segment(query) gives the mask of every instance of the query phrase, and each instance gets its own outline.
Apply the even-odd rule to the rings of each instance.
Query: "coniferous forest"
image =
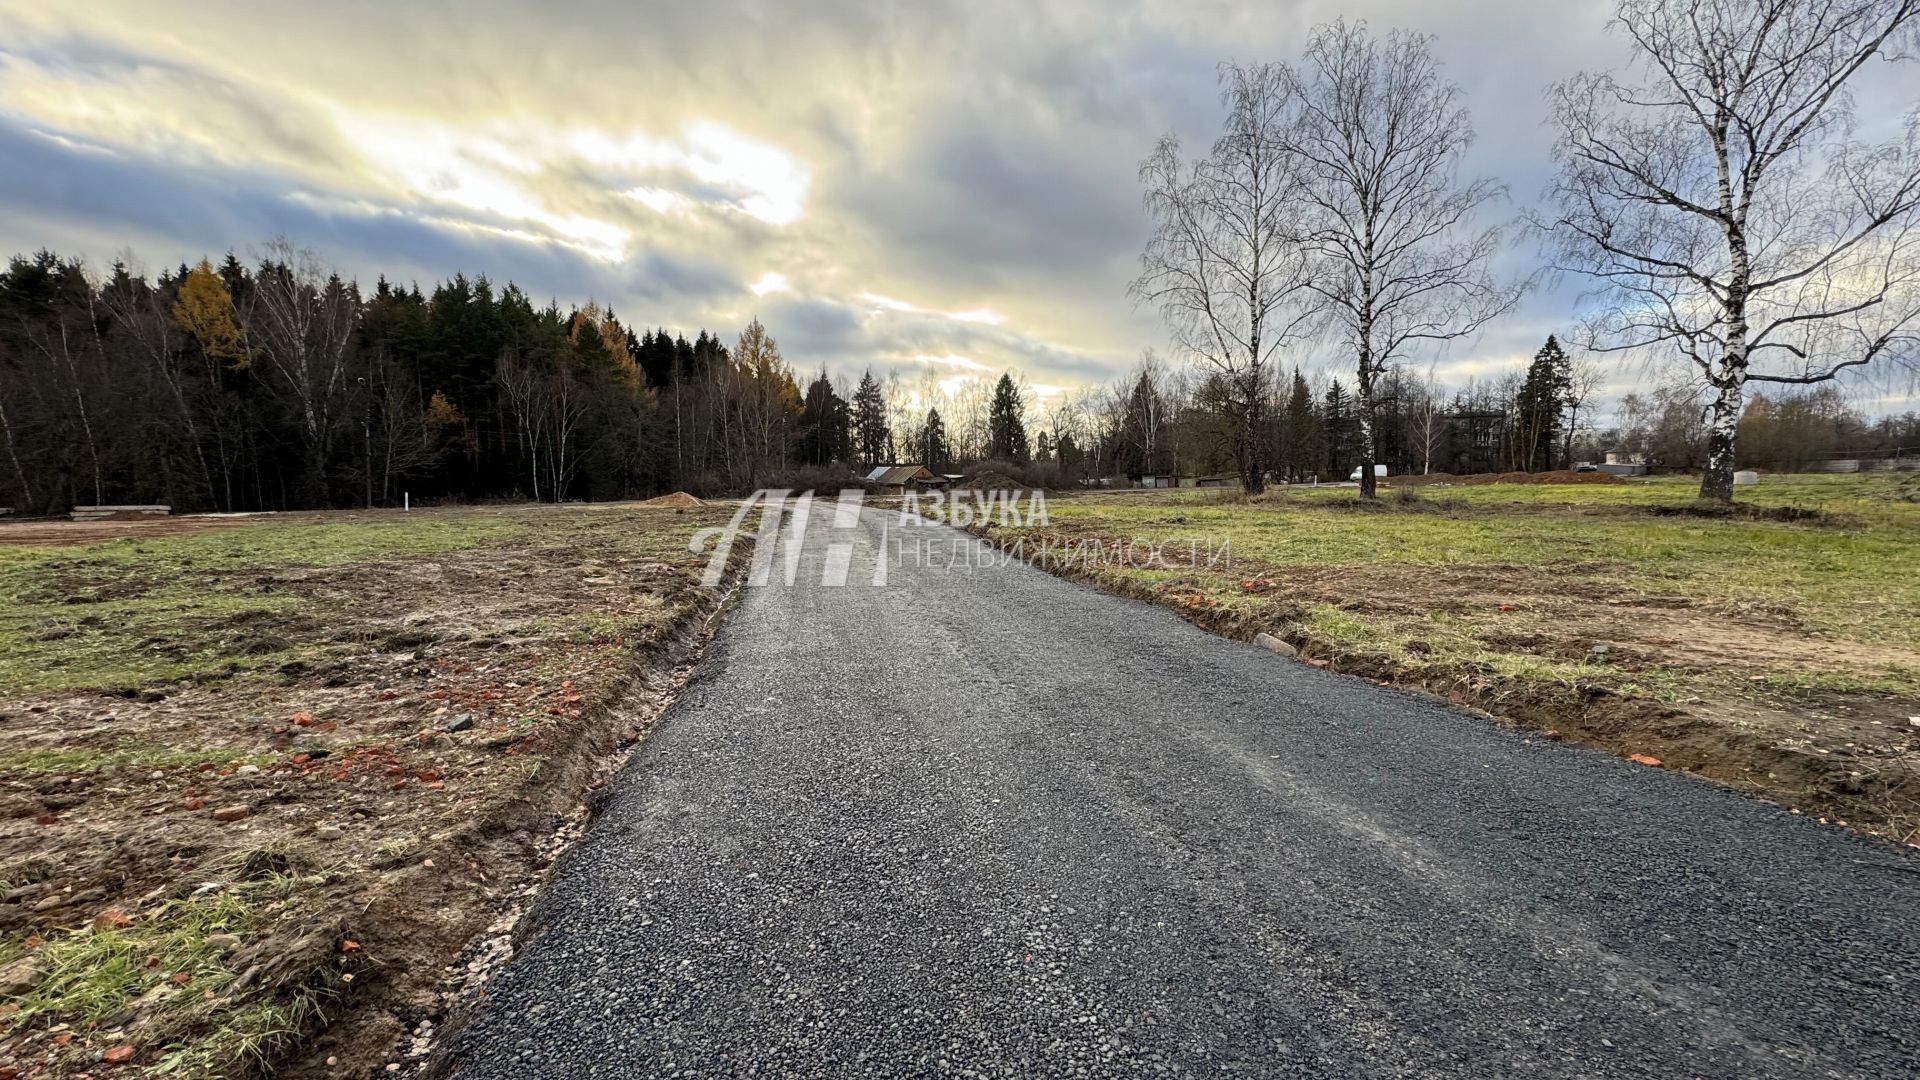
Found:
[[[678,487],[714,490],[749,488],[790,463],[803,403],[792,374],[757,322],[728,342],[716,333],[629,327],[611,310],[538,302],[516,286],[458,274],[428,291],[379,279],[370,290],[326,270],[314,254],[280,243],[255,267],[237,260],[178,267],[149,281],[116,263],[99,281],[79,263],[47,252],[14,259],[0,278],[0,500],[18,513],[53,513],[74,504],[166,503],[178,510],[226,511],[397,504],[403,499],[600,499],[643,496]]]

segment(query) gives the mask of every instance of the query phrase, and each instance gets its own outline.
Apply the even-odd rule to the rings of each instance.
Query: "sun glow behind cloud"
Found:
[[[783,274],[777,272],[767,271],[748,288],[757,296],[764,296],[776,293],[791,291],[791,285],[789,279]]]
[[[795,158],[773,146],[751,139],[714,120],[697,120],[684,125],[679,138],[664,138],[637,131],[619,137],[599,129],[577,130],[565,138],[566,147],[586,163],[644,174],[678,171],[721,193],[739,210],[770,225],[783,226],[797,222],[803,214],[811,177],[810,170]]]
[[[661,137],[637,130],[618,134],[594,127],[552,132],[537,124],[493,122],[463,126],[407,115],[357,113],[335,107],[335,125],[345,142],[365,161],[367,172],[401,196],[529,225],[602,260],[615,261],[627,254],[636,236],[632,225],[606,215],[555,209],[557,181],[584,167],[633,183],[620,193],[657,214],[703,210],[715,214],[741,213],[772,226],[790,225],[803,215],[810,174],[803,164],[776,148],[756,142],[710,120],[688,123],[679,137]]]

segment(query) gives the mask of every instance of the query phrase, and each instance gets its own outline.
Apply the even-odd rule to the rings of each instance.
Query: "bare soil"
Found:
[[[0,545],[62,546],[91,544],[111,540],[170,536],[237,527],[260,522],[270,515],[190,515],[174,517],[148,517],[124,519],[107,519],[83,522],[48,519],[13,521],[0,521]],[[309,514],[269,516],[282,519],[295,517],[310,518]]]
[[[257,930],[232,944],[224,964],[241,978],[187,1010],[195,985],[157,985],[124,1014],[91,1026],[43,1016],[9,1024],[18,1006],[0,1005],[0,1076],[86,1076],[123,1045],[133,1048],[128,1067],[152,1066],[240,1000],[304,993],[321,1002],[321,1015],[222,1070],[221,1075],[361,1076],[428,1053],[431,1029],[467,985],[485,979],[487,964],[461,952],[509,927],[554,850],[555,831],[585,815],[587,793],[614,771],[688,673],[721,602],[721,592],[697,587],[700,558],[683,552],[699,514],[665,518],[616,514],[555,534],[541,528],[462,550],[362,564],[234,571],[304,601],[290,610],[249,612],[238,631],[255,641],[326,643],[328,660],[290,663],[270,676],[153,687],[133,698],[74,691],[0,700],[0,883],[0,938],[36,942],[161,911],[169,901],[268,879],[288,884]],[[55,529],[61,538],[215,527],[241,519],[176,519]],[[671,529],[654,553],[638,553],[634,533]],[[219,569],[205,570],[208,588],[231,587]]]

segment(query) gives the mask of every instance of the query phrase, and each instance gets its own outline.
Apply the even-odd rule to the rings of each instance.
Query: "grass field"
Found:
[[[526,508],[315,514],[71,530],[84,543],[44,543],[70,534],[55,523],[0,527],[0,1076],[85,1075],[107,1066],[165,1076],[246,1076],[289,1057],[338,1056],[347,1070],[377,1071],[446,976],[445,966],[537,872],[541,845],[664,698],[717,597],[695,587],[705,559],[686,550],[694,529],[726,519],[724,509]],[[327,1019],[343,1014],[354,1022],[321,1034]]]
[[[1290,489],[1251,498],[1236,492],[1119,493],[1056,499],[1043,529],[988,529],[1002,543],[1018,542],[1051,568],[1177,608],[1205,626],[1236,637],[1271,632],[1337,669],[1421,685],[1503,714],[1627,753],[1642,753],[1800,805],[1907,835],[1920,823],[1911,768],[1920,730],[1920,607],[1920,509],[1890,477],[1771,477],[1740,492],[1750,511],[1720,517],[1694,504],[1694,482],[1679,477],[1613,484],[1428,486],[1364,504],[1351,488]],[[1194,539],[1230,551],[1230,561],[1086,559],[1089,543],[1108,550],[1131,539],[1182,555]]]

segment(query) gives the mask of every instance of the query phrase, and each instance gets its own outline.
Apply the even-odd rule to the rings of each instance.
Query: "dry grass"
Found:
[[[1044,530],[991,529],[1001,542],[1201,541],[1232,556],[1218,565],[1086,565],[1056,559],[1056,568],[1180,610],[1199,623],[1235,637],[1270,631],[1344,670],[1407,682],[1628,753],[1645,752],[1774,797],[1902,835],[1920,803],[1920,730],[1907,721],[1920,711],[1920,505],[1899,499],[1896,479],[1881,477],[1770,477],[1742,494],[1752,511],[1701,514],[1690,481],[1403,487],[1379,502],[1362,502],[1351,489],[1293,489],[1261,494],[1178,492],[1055,499]]]

